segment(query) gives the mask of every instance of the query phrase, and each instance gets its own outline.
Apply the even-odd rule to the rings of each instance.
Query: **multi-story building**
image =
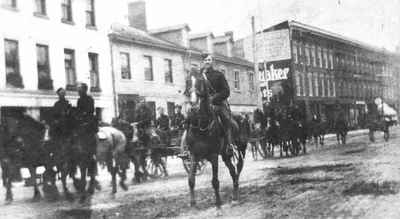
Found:
[[[340,103],[347,113],[348,120],[353,127],[362,126],[368,104],[376,97],[382,97],[384,101],[399,109],[400,103],[399,89],[400,63],[400,55],[353,40],[340,35],[294,21],[288,21],[275,25],[256,34],[256,59],[259,66],[261,85],[265,100],[279,101],[288,103],[296,102],[303,106],[309,118],[314,113],[331,120],[332,112],[334,103]],[[253,60],[252,37],[248,37],[237,42],[240,47],[235,50],[244,57]]]
[[[90,91],[95,100],[97,115],[106,121],[110,121],[114,113],[112,95],[110,45],[108,35],[112,21],[119,18],[111,16],[114,12],[126,8],[125,3],[116,1],[84,0],[1,0],[0,11],[0,57],[3,61],[0,65],[0,98],[2,115],[17,108],[24,108],[38,119],[45,119],[47,109],[52,106],[57,99],[55,92],[60,86],[68,89],[67,97],[75,106],[78,96],[76,90],[76,82],[86,82],[90,87]]]
[[[190,28],[186,25],[176,25],[178,26],[169,27],[151,31],[152,34],[169,42],[174,43],[186,49],[186,53],[184,56],[184,65],[187,71],[191,67],[200,67],[202,53],[208,53],[213,54],[215,61],[215,67],[223,73],[224,73],[226,77],[231,90],[229,101],[231,108],[234,113],[238,113],[242,112],[251,113],[257,108],[258,100],[258,95],[255,84],[254,67],[253,63],[241,58],[233,56],[233,50],[234,44],[232,32],[226,32],[224,35],[215,37],[212,32],[196,34],[190,34]]]
[[[257,97],[252,63],[243,59],[232,57],[233,41],[233,33],[229,32],[223,36],[215,37],[211,33],[191,35],[189,26],[185,24],[162,28],[154,30],[147,30],[145,3],[141,0],[129,4],[129,26],[115,24],[110,35],[112,43],[112,59],[119,114],[131,121],[134,117],[134,109],[137,101],[144,99],[152,107],[154,112],[156,108],[163,107],[172,116],[176,104],[182,105],[186,99],[184,94],[188,71],[192,66],[200,67],[202,52],[214,53],[217,68],[221,70],[226,76],[231,88],[231,95],[229,101],[233,112],[251,112],[256,108]]]

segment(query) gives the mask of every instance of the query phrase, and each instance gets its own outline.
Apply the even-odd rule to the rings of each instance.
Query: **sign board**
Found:
[[[291,59],[290,41],[289,34],[289,29],[282,29],[280,30],[265,32],[256,35],[256,58],[257,62],[266,62],[282,60]]]
[[[293,95],[291,79],[290,63],[290,59],[288,60],[276,61],[270,62],[266,62],[258,63],[259,78],[260,82],[260,87],[262,98],[264,102],[270,102],[270,101],[283,103],[283,104],[287,103],[288,104],[290,100]]]

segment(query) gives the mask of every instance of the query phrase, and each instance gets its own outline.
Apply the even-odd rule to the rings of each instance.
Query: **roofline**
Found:
[[[149,34],[157,34],[169,32],[174,31],[181,29],[187,28],[189,32],[191,30],[188,24],[179,24],[179,25],[163,27],[155,29],[149,30],[148,31]]]
[[[246,66],[252,68],[254,67],[254,64],[251,62],[247,60],[243,59],[239,57],[231,57],[225,56],[221,54],[217,53],[213,52],[215,53],[212,53],[213,57],[218,61],[227,63],[239,65]],[[199,56],[200,58],[203,51],[199,50],[195,48],[188,48],[187,51]],[[237,62],[238,61],[240,62]]]
[[[149,42],[128,37],[122,36],[116,33],[111,33],[108,35],[111,41],[117,41],[125,43],[134,43],[139,45],[153,47],[166,50],[184,53],[187,50],[184,48],[180,48],[176,46],[170,46],[158,44],[156,44]]]
[[[384,48],[380,48],[376,46],[370,45],[368,44],[355,39],[350,38],[336,33],[329,31],[316,27],[296,21],[292,20],[291,21],[287,21],[289,25],[289,28],[297,28],[306,30],[311,32],[315,34],[321,35],[324,37],[326,37],[343,43],[350,44],[357,47],[370,50],[376,52],[391,54],[396,54]]]
[[[215,38],[214,34],[211,32],[207,32],[205,33],[193,34],[189,35],[188,39],[189,37],[190,41],[191,39],[195,39],[202,38],[210,36],[213,38]]]

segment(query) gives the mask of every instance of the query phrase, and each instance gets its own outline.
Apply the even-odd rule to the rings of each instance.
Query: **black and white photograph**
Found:
[[[0,219],[156,219],[161,218],[194,219],[347,218],[400,219],[400,130],[398,118],[400,107],[400,0],[83,0],[0,0]]]

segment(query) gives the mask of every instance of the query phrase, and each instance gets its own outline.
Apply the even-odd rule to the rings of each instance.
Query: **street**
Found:
[[[316,149],[313,145],[309,147],[309,153],[298,157],[288,158],[278,158],[255,161],[248,155],[240,180],[240,202],[236,205],[231,204],[231,180],[226,168],[220,162],[220,183],[223,202],[221,218],[376,218],[398,218],[400,214],[400,198],[398,192],[400,187],[399,160],[400,150],[398,146],[400,142],[399,128],[393,128],[391,138],[388,143],[383,142],[382,133],[376,134],[377,143],[369,143],[365,134],[350,137],[347,146],[338,146],[332,138],[327,141],[329,145]],[[169,218],[213,218],[216,214],[213,191],[211,185],[211,171],[209,165],[203,174],[196,179],[197,205],[194,209],[189,206],[187,179],[180,160],[176,159],[168,159],[168,168],[171,175],[167,178],[154,180],[141,184],[130,185],[129,190],[124,192],[120,187],[115,197],[111,197],[110,178],[106,172],[101,172],[100,179],[103,188],[93,196],[91,200],[84,204],[80,204],[76,201],[71,203],[62,198],[58,201],[47,201],[45,198],[39,202],[34,203],[30,201],[33,191],[31,187],[23,187],[22,183],[14,183],[15,200],[12,204],[6,205],[2,203],[0,207],[0,218]],[[4,197],[5,191],[1,187],[0,194]],[[129,181],[133,173],[128,173]]]

